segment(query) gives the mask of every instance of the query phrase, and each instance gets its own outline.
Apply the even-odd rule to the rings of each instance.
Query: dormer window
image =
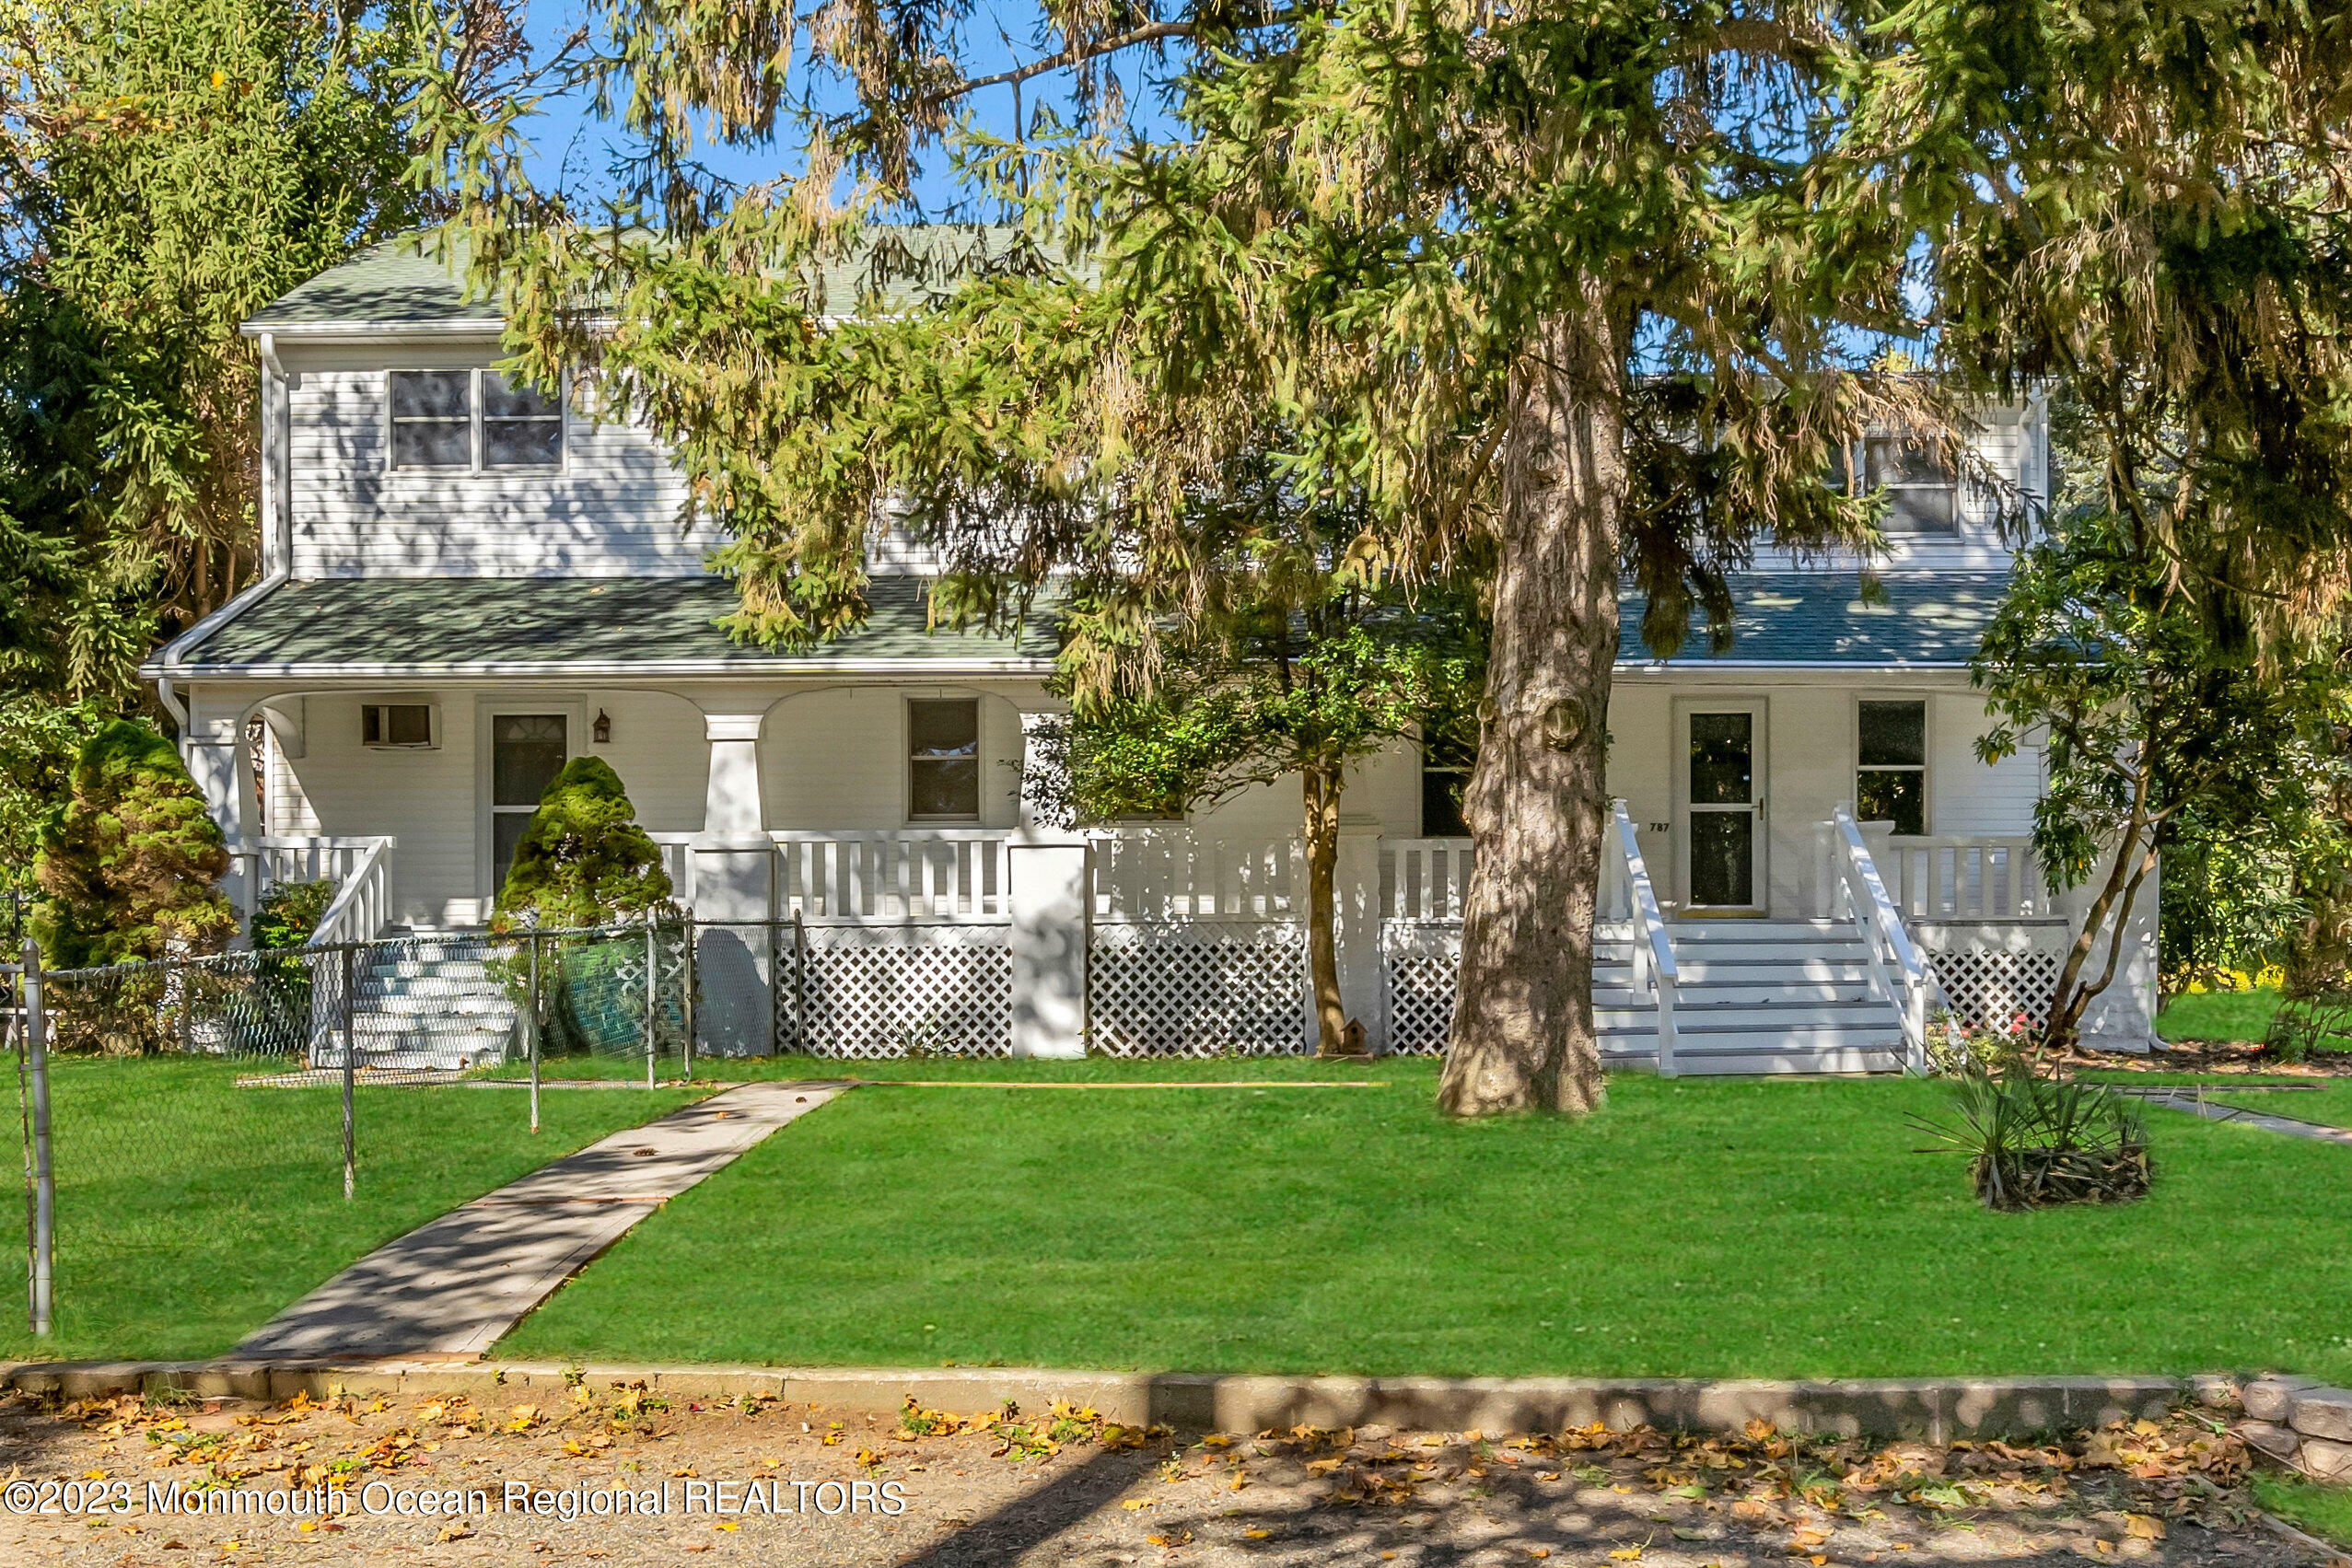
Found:
[[[1872,435],[1861,441],[1863,492],[1885,490],[1889,503],[1881,525],[1889,535],[1955,535],[1958,531],[1958,479],[1934,441],[1907,436]],[[1841,447],[1833,461],[1831,482],[1837,490],[1848,490],[1853,468],[1850,452]]]
[[[561,468],[564,459],[564,412],[561,400],[514,383],[494,369],[390,371],[390,463],[395,470],[446,470],[473,472]]]

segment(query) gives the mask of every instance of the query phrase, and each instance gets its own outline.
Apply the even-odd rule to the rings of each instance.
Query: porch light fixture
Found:
[[[611,722],[609,716],[603,710],[600,709],[593,723],[592,731],[594,743],[600,745],[609,744],[611,738]]]

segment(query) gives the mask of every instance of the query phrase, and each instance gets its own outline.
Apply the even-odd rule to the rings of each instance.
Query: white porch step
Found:
[[[1688,1074],[1843,1074],[1895,1071],[1902,1065],[1902,1025],[1895,1008],[1872,993],[1868,950],[1853,925],[1843,921],[1719,920],[1669,923],[1667,932],[1678,970],[1674,1013],[1677,1072]],[[1632,942],[1625,940],[1597,950],[1594,976],[1595,1024],[1603,1060],[1613,1066],[1657,1067],[1657,1002],[1647,985],[1636,987]]]

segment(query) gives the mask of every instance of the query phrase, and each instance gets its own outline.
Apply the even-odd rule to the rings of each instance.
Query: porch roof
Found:
[[[1013,634],[930,629],[926,585],[914,578],[875,578],[869,589],[870,617],[857,632],[809,648],[776,651],[735,643],[714,623],[737,607],[736,587],[729,579],[700,574],[664,578],[368,578],[282,583],[149,671],[171,678],[296,675],[314,677],[460,674],[783,674],[796,669],[916,673],[1043,673],[1054,653],[1051,630],[1041,612]]]
[[[1956,668],[1969,663],[2005,593],[2007,575],[1995,573],[1886,574],[1867,603],[1858,573],[1846,571],[1738,573],[1729,582],[1736,610],[1733,645],[1719,657],[1709,650],[1704,625],[1694,625],[1682,650],[1671,660],[1658,660],[1643,644],[1639,628],[1645,599],[1629,591],[1621,603],[1620,665],[1734,668],[1745,666],[1844,668]]]
[[[504,324],[498,303],[468,293],[463,241],[437,255],[427,251],[420,230],[381,240],[306,281],[259,311],[242,325],[244,334],[332,335],[363,329],[496,333]],[[876,225],[847,256],[803,268],[822,315],[837,319],[856,313],[864,294],[878,287],[886,301],[908,302],[983,267],[1002,264],[1022,241],[1015,229],[991,225]]]

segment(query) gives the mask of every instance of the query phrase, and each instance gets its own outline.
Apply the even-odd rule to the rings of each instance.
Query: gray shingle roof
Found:
[[[1970,660],[2004,594],[2007,577],[1998,573],[1937,573],[1883,576],[1871,602],[1865,602],[1859,575],[1850,571],[1735,574],[1731,585],[1736,610],[1733,645],[1720,658],[1710,653],[1704,627],[1697,625],[1671,665],[1697,668],[1765,662],[1872,667],[1961,665]],[[1640,639],[1641,597],[1628,594],[1622,606],[1620,663],[1657,663]]]
[[[803,650],[777,652],[735,644],[713,623],[736,607],[732,581],[704,575],[665,578],[373,578],[288,583],[186,652],[174,671],[302,668],[599,665],[619,668],[697,661],[752,674],[879,659],[960,664],[1052,658],[1054,640],[1042,610],[1016,636],[929,629],[926,587],[914,578],[877,578],[870,590],[871,618],[856,633]],[[1707,653],[1704,633],[1695,634],[1671,666],[1696,668],[1762,663],[1869,668],[1950,668],[1967,662],[2001,597],[2005,579],[1998,574],[1939,574],[1884,577],[1875,602],[1866,603],[1853,573],[1756,573],[1735,577],[1735,643],[1720,659]],[[1640,598],[1629,594],[1624,605],[1620,663],[1653,664],[1639,637]]]
[[[423,236],[410,233],[379,242],[297,286],[251,318],[246,327],[254,331],[302,325],[433,325],[461,321],[495,322],[500,313],[491,302],[464,295],[462,250],[440,259],[425,253]],[[877,226],[867,229],[866,242],[851,255],[815,269],[826,317],[854,315],[862,296],[878,288],[886,301],[905,301],[941,286],[976,265],[1002,260],[1018,243],[1018,230],[996,226]]]
[[[338,579],[285,584],[184,653],[175,674],[194,667],[223,672],[300,667],[304,669],[594,665],[624,667],[710,662],[751,673],[880,659],[958,664],[1050,658],[1054,649],[1042,613],[1018,636],[929,630],[926,586],[910,578],[876,578],[869,591],[870,619],[858,632],[802,651],[778,652],[736,644],[713,623],[736,607],[733,581],[702,574],[692,577],[613,579],[538,578]]]

